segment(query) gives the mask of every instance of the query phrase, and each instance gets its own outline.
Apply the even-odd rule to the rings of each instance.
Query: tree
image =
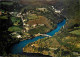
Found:
[[[8,30],[9,31],[11,32],[20,31],[22,30],[22,28],[17,26],[11,26],[13,27],[9,27]]]

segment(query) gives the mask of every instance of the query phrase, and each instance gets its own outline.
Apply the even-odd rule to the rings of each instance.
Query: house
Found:
[[[9,12],[11,15],[15,13],[13,12]]]
[[[55,9],[55,13],[59,13],[60,15],[61,11],[56,9]]]
[[[13,35],[17,34],[17,32],[12,32],[14,33],[10,33]]]
[[[80,43],[77,43],[76,46],[78,48],[80,48]]]
[[[27,20],[25,19],[22,21],[25,22]]]
[[[23,32],[27,32],[26,31],[24,28]]]
[[[29,27],[29,24],[26,24],[27,27]]]
[[[26,24],[27,23],[23,23],[24,27]]]
[[[53,5],[52,7],[54,9],[55,9]]]
[[[21,35],[17,35],[16,37],[18,38],[22,38]]]
[[[79,55],[79,53],[77,52],[72,52],[74,56],[75,55]]]
[[[13,15],[11,16],[15,16],[19,13],[17,12],[9,12],[9,14]]]
[[[45,8],[38,8],[35,10],[45,11],[49,11]]]
[[[33,24],[32,26],[34,29],[37,25],[38,24]]]
[[[30,46],[34,47],[32,46],[39,47],[39,45],[37,44],[33,44]]]
[[[28,32],[30,30],[29,27],[23,27],[26,29],[24,30]]]
[[[30,13],[26,12],[27,15]]]
[[[37,24],[40,26],[44,26],[44,24]]]
[[[21,17],[21,13],[19,13],[18,12],[17,17]]]
[[[50,22],[46,17],[40,16],[39,15],[39,19],[31,20],[30,20],[26,23],[30,25],[30,26],[34,26],[32,25],[36,26],[33,24],[37,24],[38,26],[38,24],[42,26],[45,25],[48,27],[51,27]]]
[[[22,14],[24,16],[27,14]]]
[[[60,14],[61,13],[63,9],[60,10],[54,9],[54,12]]]

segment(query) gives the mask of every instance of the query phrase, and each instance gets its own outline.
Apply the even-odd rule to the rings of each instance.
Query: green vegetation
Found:
[[[6,16],[0,16],[0,19],[8,19],[8,17]]]
[[[72,23],[74,22],[70,22],[70,19],[68,24],[66,24],[64,29],[60,30],[63,32],[59,33],[58,33],[51,38],[46,38],[40,39],[37,41],[29,44],[24,47],[23,50],[25,52],[37,53],[41,53],[47,55],[54,56],[58,56],[65,57],[63,56],[68,56],[72,57],[77,55],[72,55],[72,52],[80,52],[80,42],[79,44],[80,38],[80,36],[79,29],[80,31],[79,26],[74,26],[76,23],[77,19],[73,19],[73,21],[76,20],[74,24],[71,26],[70,25],[69,23]],[[74,29],[73,26],[77,28],[78,29]],[[75,32],[75,34],[72,33],[74,30]],[[80,25],[79,23],[76,24],[79,25]],[[78,35],[75,35],[77,34],[78,32]],[[78,23],[79,22],[80,22],[79,20]]]
[[[11,26],[13,27],[9,27],[8,31],[13,32],[17,31],[21,31],[23,29],[17,26]]]
[[[32,43],[29,44],[25,47],[23,49],[24,52],[41,53],[47,55],[49,55],[57,57],[73,57],[73,56],[76,57],[75,55],[72,56],[72,52],[79,52],[80,54],[80,20],[79,1],[77,0],[72,1],[74,0],[66,0],[62,2],[65,2],[63,3],[65,8],[64,9],[62,14],[66,16],[68,19],[66,25],[63,27],[65,28],[60,30],[62,31],[58,33],[51,38],[47,38],[41,39]],[[25,14],[23,13],[28,12],[29,15],[24,15],[23,18],[24,16],[26,20],[28,18],[29,20],[28,21],[32,19],[35,20],[35,19],[39,19],[39,20],[38,24],[40,22],[41,24],[41,22],[46,26],[38,26],[33,29],[29,30],[29,31],[24,33],[23,31],[21,19],[16,17],[16,13],[17,15],[16,11],[18,11],[19,14],[20,10],[19,12],[20,8],[18,4],[17,6],[17,3],[12,3],[2,2],[2,4],[3,6],[0,5],[1,6],[0,8],[4,9],[6,11],[11,11],[9,12],[13,11],[11,12],[15,11],[14,17],[9,15],[7,12],[7,15],[4,11],[5,15],[4,14],[0,16],[0,35],[1,33],[0,39],[1,37],[0,42],[0,55],[6,55],[8,54],[10,50],[9,49],[13,44],[18,42],[21,40],[15,37],[18,35],[20,35],[25,39],[29,39],[26,37],[33,37],[29,35],[29,33],[33,35],[34,34],[41,33],[45,33],[49,31],[50,31],[51,27],[52,26],[56,26],[57,23],[63,20],[61,19],[63,18],[59,19],[59,16],[53,13],[53,10],[49,7],[48,7],[49,5],[46,6],[47,9],[49,11],[39,11],[34,9],[36,8],[31,6],[33,5],[27,6],[27,7],[23,9],[24,10],[24,11],[22,14]],[[11,35],[13,32],[17,32],[17,34],[16,35],[12,35],[12,38]],[[19,57],[16,55],[10,55],[13,57]],[[52,21],[50,22],[48,22],[48,19]],[[40,7],[45,7],[45,6],[38,6]],[[32,22],[30,23],[33,25],[32,23],[34,22]],[[51,22],[53,23],[51,26]],[[36,4],[37,8],[38,8],[38,7]],[[34,23],[38,22],[37,21],[35,22]],[[18,56],[20,57],[22,55]],[[26,10],[25,10],[24,9],[28,9]],[[39,18],[40,15],[40,20]],[[42,16],[44,17],[41,17]]]
[[[80,16],[79,11],[80,13],[79,8],[79,4],[77,3],[80,3],[76,1],[76,0],[75,1],[71,0],[69,1],[65,0],[64,3],[65,1],[64,5],[67,7],[64,9],[64,13],[63,13],[68,19],[64,27],[65,28],[60,30],[62,31],[55,34],[57,35],[55,35],[51,38],[47,38],[41,39],[35,42],[31,43],[27,45],[26,44],[26,48],[25,46],[23,50],[25,52],[37,53],[40,53],[53,56],[54,57],[54,56],[59,57],[76,57],[76,55],[73,55],[73,51],[74,52],[80,53]],[[48,50],[48,51],[44,49],[43,48],[47,48]],[[57,45],[59,46],[55,48],[55,45]],[[41,51],[37,49],[42,48],[41,50]],[[68,2],[69,5],[67,5]],[[45,13],[42,14],[45,15]],[[64,14],[65,13],[67,14]],[[58,44],[55,44],[56,43]]]
[[[21,25],[21,18],[13,17],[11,17],[11,21],[13,22],[13,25],[17,26]]]
[[[79,27],[74,27],[75,30],[77,28],[80,29],[80,25]]]
[[[41,26],[30,30],[29,33],[33,35],[39,33],[43,33],[43,34],[47,32],[48,32],[49,28],[48,28],[45,26]]]
[[[13,5],[14,2],[1,2],[1,4],[8,5]]]
[[[80,28],[79,30],[75,30],[70,32],[70,33],[78,35],[80,35]]]
[[[80,16],[80,9],[79,11],[80,1],[78,0],[73,0],[75,1],[71,0],[67,1],[69,0],[65,0],[64,3],[65,8],[64,13],[66,13],[67,18],[71,19],[69,18],[74,19],[76,18],[77,20]]]
[[[26,17],[29,19],[33,20],[34,19],[38,19],[38,16],[35,14],[30,14]]]

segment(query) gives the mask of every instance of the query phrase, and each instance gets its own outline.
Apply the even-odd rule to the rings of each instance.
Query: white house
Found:
[[[27,27],[29,27],[29,24],[26,24]]]
[[[10,34],[12,34],[13,35],[18,33],[16,32],[14,32]]]
[[[48,11],[47,8],[37,8],[36,10],[44,11]]]
[[[61,14],[59,13],[61,13],[63,9],[59,10],[55,9],[54,6],[51,6],[55,13]]]
[[[30,29],[27,27],[24,28],[28,31]]]
[[[37,24],[40,26],[44,26],[44,24]]]
[[[26,25],[26,23],[23,23],[23,25]]]
[[[78,52],[72,52],[74,56],[75,55],[79,55]]]
[[[55,9],[54,10],[55,13],[59,13],[60,14],[61,13],[63,9],[59,10]]]
[[[21,17],[21,13],[19,13],[18,12],[17,17]]]
[[[61,11],[62,10],[59,10],[55,9],[55,13],[59,13],[60,15]]]
[[[17,35],[17,38],[22,38],[21,35]]]
[[[33,24],[32,26],[34,29],[37,25],[38,24]]]
[[[52,7],[54,9],[55,9],[53,5]]]
[[[14,14],[14,12],[9,12],[10,14]]]
[[[23,22],[27,21],[25,20],[24,18]]]

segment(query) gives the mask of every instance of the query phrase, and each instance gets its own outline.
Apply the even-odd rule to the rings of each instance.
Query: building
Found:
[[[30,30],[29,27],[25,27],[25,31],[29,32],[28,31]]]
[[[44,26],[44,24],[37,24],[40,26]]]
[[[55,9],[53,5],[52,7],[54,9]]]
[[[23,23],[24,27],[26,24],[27,23]]]
[[[35,10],[46,11],[48,10],[45,8],[38,8]]]
[[[29,24],[26,24],[27,27],[29,27]]]
[[[26,23],[29,24],[30,28],[31,27],[35,24],[39,25],[38,24],[41,26],[45,26],[44,25],[48,27],[51,27],[50,22],[52,22],[45,17],[41,16],[39,16],[39,19],[31,20],[30,20]]]
[[[33,24],[32,26],[34,29],[37,25],[38,24]]]
[[[22,21],[25,22],[27,20],[25,19]]]
[[[19,13],[18,12],[17,17],[21,17],[21,13]]]
[[[79,55],[79,53],[77,52],[72,52],[74,56],[75,55]]]
[[[54,12],[60,14],[64,9],[59,10],[55,9],[54,8]]]
[[[55,9],[55,13],[59,13],[60,15],[61,11],[56,9]]]
[[[17,34],[17,32],[12,32],[14,33],[10,33],[13,35]]]
[[[22,38],[21,35],[17,35],[16,37],[18,38]]]

